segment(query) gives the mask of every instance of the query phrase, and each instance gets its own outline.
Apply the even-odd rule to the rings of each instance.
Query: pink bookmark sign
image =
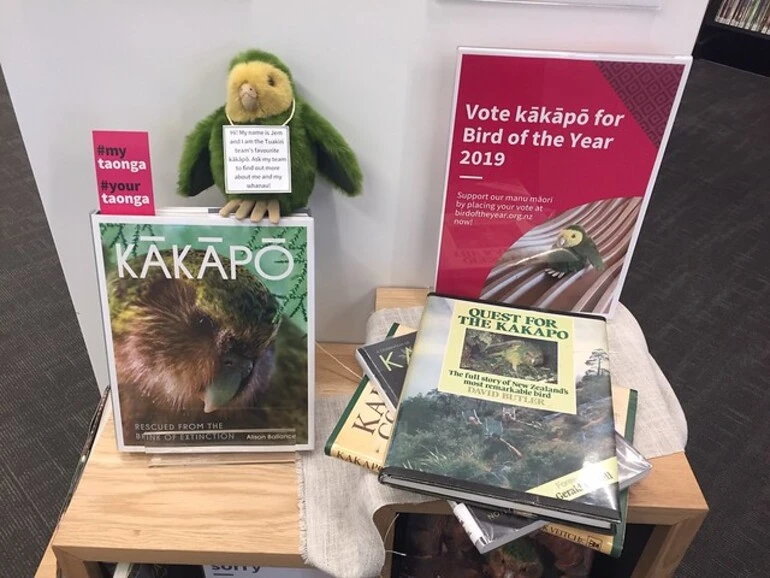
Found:
[[[102,214],[121,215],[155,215],[155,210],[150,159],[148,132],[138,131],[92,131],[95,164],[100,210]]]

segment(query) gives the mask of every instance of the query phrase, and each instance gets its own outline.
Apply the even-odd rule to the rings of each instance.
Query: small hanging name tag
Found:
[[[291,174],[289,132],[289,126],[229,125],[223,127],[224,161],[226,194],[291,193]]]

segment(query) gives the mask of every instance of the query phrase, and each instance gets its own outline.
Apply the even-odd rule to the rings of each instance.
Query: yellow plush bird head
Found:
[[[228,116],[234,123],[248,123],[288,113],[294,105],[294,89],[290,71],[277,57],[264,51],[250,50],[236,56],[231,62],[227,82],[227,99],[225,109]]]
[[[577,225],[574,225],[561,230],[557,238],[556,245],[560,247],[570,248],[578,246],[583,240],[585,236],[585,232],[583,228]]]

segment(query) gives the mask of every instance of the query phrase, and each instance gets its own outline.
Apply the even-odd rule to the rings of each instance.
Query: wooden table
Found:
[[[52,539],[35,578],[54,578],[53,551],[67,578],[93,578],[99,575],[95,561],[123,561],[189,564],[231,564],[303,567],[299,549],[298,489],[295,463],[153,468],[147,468],[147,457],[117,453],[111,414],[96,441],[78,488]],[[709,509],[683,452],[651,460],[655,464],[650,476],[630,490],[628,523],[656,526],[632,577],[664,578],[673,574]],[[352,392],[357,383],[353,376],[323,351],[317,350],[317,391],[320,396]],[[384,289],[377,291],[376,308],[420,305],[427,291],[419,289]],[[435,501],[424,504],[388,506],[376,514],[378,527],[386,528],[397,511],[448,512],[445,502]],[[353,344],[324,344],[324,348],[350,368],[357,369]],[[325,440],[315,440],[320,447]]]

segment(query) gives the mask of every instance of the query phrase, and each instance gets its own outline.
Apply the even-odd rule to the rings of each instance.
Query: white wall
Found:
[[[99,1],[3,0],[0,10],[0,60],[76,310],[100,386],[106,385],[107,375],[87,214],[98,206],[89,133],[93,129],[150,130],[156,201],[160,205],[182,204],[174,193],[177,161],[183,138],[196,121],[222,103],[227,62],[239,50],[257,46],[277,53],[291,67],[305,97],[341,130],[358,154],[365,173],[365,196],[352,201],[319,185],[311,202],[317,221],[318,338],[325,340],[361,340],[365,319],[373,303],[373,289],[379,285],[429,286],[433,278],[456,50],[458,45],[676,54],[691,53],[707,0],[664,0],[664,9],[655,11],[479,3],[468,0],[168,0]],[[203,205],[218,204],[222,199],[213,191],[187,202]]]

